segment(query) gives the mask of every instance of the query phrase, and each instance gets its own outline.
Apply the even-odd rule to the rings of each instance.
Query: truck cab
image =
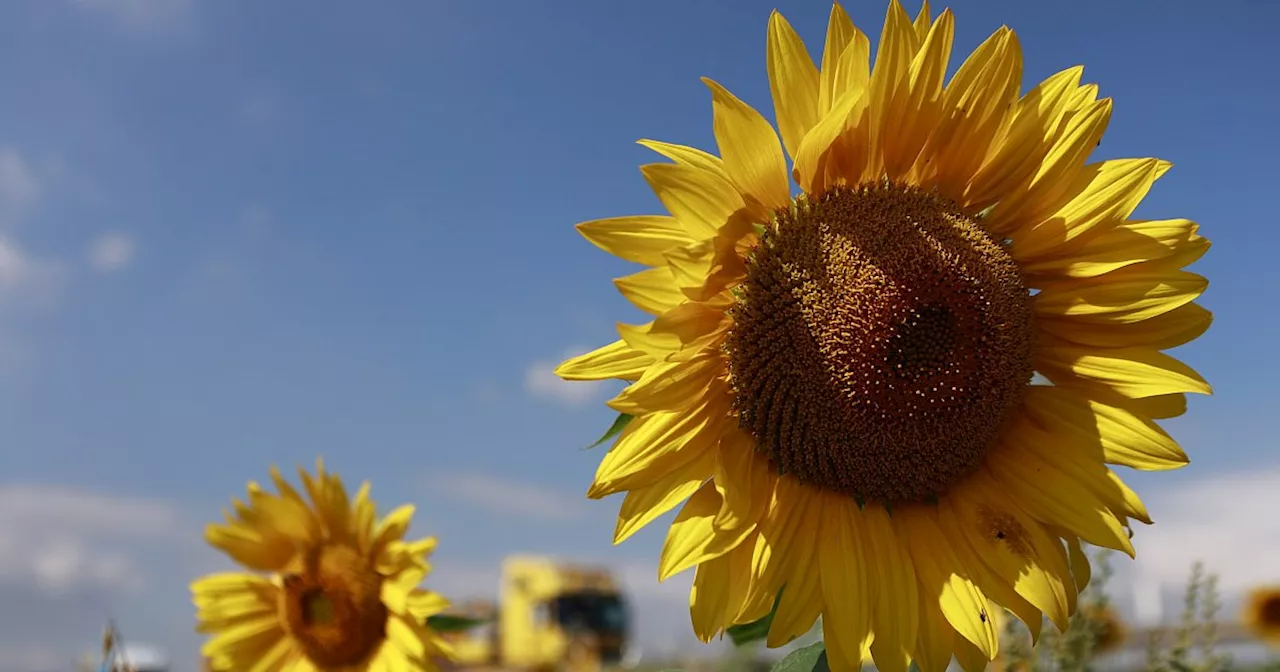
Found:
[[[456,664],[461,667],[495,664],[507,668],[531,670],[578,670],[589,672],[621,661],[628,640],[630,627],[628,608],[619,588],[608,569],[570,564],[537,556],[512,556],[503,563],[497,604],[488,608],[496,617],[484,627],[452,637]],[[474,618],[484,611],[483,606],[472,603],[460,605],[454,614]]]

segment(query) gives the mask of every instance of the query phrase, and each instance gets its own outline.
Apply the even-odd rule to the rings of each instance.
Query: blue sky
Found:
[[[7,94],[0,108],[0,416],[8,446],[0,460],[0,522],[20,544],[0,545],[0,598],[7,585],[66,628],[53,640],[0,641],[0,659],[39,672],[51,657],[73,655],[108,614],[174,649],[182,669],[194,656],[184,582],[217,562],[194,541],[199,527],[270,465],[310,464],[318,453],[352,480],[371,479],[379,501],[420,504],[420,532],[439,534],[442,589],[487,593],[498,558],[511,551],[553,552],[612,563],[636,582],[645,614],[669,616],[673,631],[647,626],[655,647],[687,634],[681,585],[651,587],[662,531],[656,526],[618,549],[608,548],[616,504],[581,500],[599,456],[578,450],[608,425],[607,388],[557,386],[546,374],[566,351],[609,342],[613,323],[638,317],[608,281],[631,270],[578,237],[571,225],[585,219],[660,211],[636,167],[656,159],[633,140],[648,137],[713,149],[709,94],[698,78],[709,75],[772,116],[764,63],[765,27],[774,2],[693,0],[628,3],[389,0],[378,4],[175,0],[17,0],[0,5],[0,82]],[[1280,337],[1273,297],[1280,291],[1271,257],[1280,242],[1275,215],[1277,77],[1269,67],[1275,11],[1258,3],[1229,13],[1221,3],[957,1],[956,64],[1002,22],[1020,34],[1027,86],[1077,62],[1117,107],[1097,157],[1158,156],[1176,164],[1145,201],[1138,217],[1192,217],[1215,246],[1195,268],[1212,281],[1203,303],[1218,315],[1208,335],[1178,353],[1215,384],[1216,397],[1192,400],[1189,415],[1169,423],[1195,461],[1182,473],[1134,476],[1139,492],[1178,503],[1177,492],[1231,492],[1236,478],[1265,494],[1280,484],[1270,410],[1280,406],[1271,347]],[[777,5],[818,54],[830,4],[779,0]],[[859,1],[846,7],[859,26],[877,38],[885,5]],[[1220,529],[1248,507],[1237,502],[1213,514],[1194,529]]]

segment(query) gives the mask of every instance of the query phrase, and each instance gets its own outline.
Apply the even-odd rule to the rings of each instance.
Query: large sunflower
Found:
[[[820,69],[785,19],[774,12],[768,28],[767,58],[778,132],[757,111],[709,79],[718,155],[646,139],[641,144],[674,161],[643,166],[641,172],[669,213],[586,221],[577,230],[603,250],[651,268],[615,281],[622,294],[655,319],[642,325],[619,325],[620,340],[560,365],[558,375],[571,380],[621,379],[630,383],[609,405],[631,419],[597,471],[590,497],[624,492],[615,543],[684,501],[662,552],[660,579],[697,567],[690,603],[695,632],[706,641],[727,626],[761,618],[783,588],[767,642],[776,647],[807,631],[821,614],[830,661],[838,669],[855,669],[869,649],[879,669],[900,672],[913,658],[925,672],[943,669],[954,654],[966,669],[978,669],[997,652],[991,602],[1007,607],[1038,633],[1042,613],[1063,629],[1089,572],[1081,541],[1133,554],[1128,521],[1150,522],[1142,503],[1106,465],[1163,471],[1188,463],[1182,448],[1152,421],[1183,413],[1186,393],[1210,393],[1197,373],[1161,351],[1203,334],[1212,316],[1193,302],[1207,286],[1203,277],[1181,270],[1209,248],[1190,220],[1130,220],[1136,205],[1171,164],[1151,157],[1086,162],[1109,120],[1113,104],[1070,67],[1021,94],[1022,60],[1015,33],[1003,26],[974,51],[944,87],[954,28],[949,10],[933,18],[926,5],[914,22],[893,0],[870,68],[871,43],[838,5],[832,11]]]
[[[448,654],[447,645],[425,626],[425,619],[447,608],[447,600],[418,586],[431,568],[426,559],[437,543],[434,537],[411,541],[403,539],[415,509],[402,505],[378,523],[366,482],[351,502],[338,475],[327,473],[319,462],[316,477],[300,471],[311,505],[272,468],[271,476],[280,494],[269,494],[252,481],[248,487],[248,502],[234,501],[235,514],[226,514],[227,523],[207,526],[206,541],[254,573],[221,573],[201,578],[192,584],[199,631],[214,635],[201,649],[214,670],[241,672],[404,672],[435,669],[435,659]]]

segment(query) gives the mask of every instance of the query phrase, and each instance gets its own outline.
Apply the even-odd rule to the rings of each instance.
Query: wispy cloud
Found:
[[[143,629],[147,616],[116,609],[136,602],[140,594],[160,593],[175,611],[187,605],[180,588],[190,579],[185,562],[196,552],[197,527],[185,523],[177,508],[164,500],[120,496],[59,485],[22,483],[0,485],[0,602],[7,606],[0,610],[0,669],[51,672],[65,669],[75,654],[85,649],[106,618],[116,615],[127,619],[126,627]],[[181,564],[178,580],[164,572]]]
[[[174,31],[188,26],[195,8],[194,0],[71,0],[72,4],[110,20],[122,28],[135,32],[156,33]]]
[[[119,498],[68,488],[38,485],[11,485],[0,487],[0,581],[30,581],[51,592],[66,592],[84,583],[111,589],[141,585],[145,575],[126,552],[129,543],[119,543],[126,539],[153,538],[174,534],[175,511],[163,503],[140,499]]]
[[[516,481],[479,473],[451,473],[436,475],[431,479],[433,488],[462,502],[497,515],[547,521],[565,521],[581,518],[586,512],[585,501],[581,496],[536,484]]]
[[[1220,573],[1220,588],[1225,591],[1244,591],[1263,582],[1277,580],[1275,563],[1264,560],[1280,557],[1280,527],[1274,521],[1280,506],[1280,466],[1267,469],[1208,476],[1161,490],[1144,498],[1155,520],[1154,525],[1136,530],[1135,542],[1139,549],[1137,572],[1146,579],[1163,584],[1183,584],[1193,561],[1202,560],[1209,570]]]
[[[64,264],[55,261],[36,258],[29,254],[10,238],[0,235],[0,302],[9,302],[17,300],[31,300],[42,302],[56,298],[67,276],[67,270]]]
[[[136,250],[136,245],[132,237],[124,233],[114,232],[101,235],[91,243],[88,256],[90,268],[103,274],[122,270],[130,266],[134,259]]]
[[[525,370],[524,387],[527,393],[533,397],[551,400],[570,407],[581,407],[597,400],[602,395],[603,381],[565,381],[555,374],[555,369],[563,359],[588,352],[589,348],[575,347],[567,349],[562,359],[557,361],[541,360],[532,362]]]
[[[10,147],[0,147],[0,214],[7,224],[39,201],[43,191],[43,185],[27,159],[16,150]]]

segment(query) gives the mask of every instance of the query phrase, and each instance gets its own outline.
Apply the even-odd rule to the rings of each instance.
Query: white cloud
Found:
[[[586,510],[584,498],[532,484],[518,482],[478,473],[454,473],[434,476],[432,485],[435,489],[458,500],[499,515],[550,521],[572,520],[582,517]]]
[[[124,269],[132,263],[137,249],[133,238],[125,234],[116,232],[104,234],[92,242],[89,252],[89,265],[96,271],[107,273]]]
[[[36,203],[40,198],[42,191],[42,185],[30,166],[21,154],[12,148],[4,147],[0,149],[0,208],[6,214],[11,216]]]
[[[202,559],[210,553],[195,544],[199,527],[185,524],[175,506],[159,500],[109,495],[75,488],[34,484],[0,484],[0,605],[0,669],[42,672],[68,669],[79,654],[91,649],[105,620],[115,618],[129,637],[158,637],[183,648],[195,647],[186,623],[190,607],[184,586],[195,574],[197,551]]]
[[[1204,561],[1207,570],[1220,574],[1220,588],[1225,592],[1242,592],[1261,583],[1280,581],[1280,563],[1273,561],[1280,556],[1280,526],[1275,523],[1280,507],[1280,467],[1208,476],[1172,486],[1143,497],[1156,524],[1135,530],[1135,542],[1139,551],[1135,569],[1143,581],[1168,586],[1185,584],[1191,564],[1197,560]]]
[[[0,486],[0,582],[31,582],[50,593],[64,593],[87,584],[106,589],[141,588],[145,574],[127,554],[134,539],[174,535],[175,512],[165,504],[147,500],[117,498],[64,488],[32,485]]]
[[[26,298],[38,300],[47,300],[53,298],[61,287],[66,276],[66,270],[61,263],[33,258],[8,237],[0,236],[0,300],[16,298]]]
[[[72,0],[73,4],[86,10],[94,12],[115,22],[122,27],[130,30],[146,32],[161,32],[173,30],[185,25],[190,18],[195,4],[190,0]]]
[[[584,406],[599,398],[604,383],[600,381],[565,381],[554,373],[559,362],[540,360],[532,363],[525,370],[524,387],[527,393],[536,397],[550,399],[565,405],[576,407]],[[564,359],[590,351],[586,348],[572,348],[566,351]]]

